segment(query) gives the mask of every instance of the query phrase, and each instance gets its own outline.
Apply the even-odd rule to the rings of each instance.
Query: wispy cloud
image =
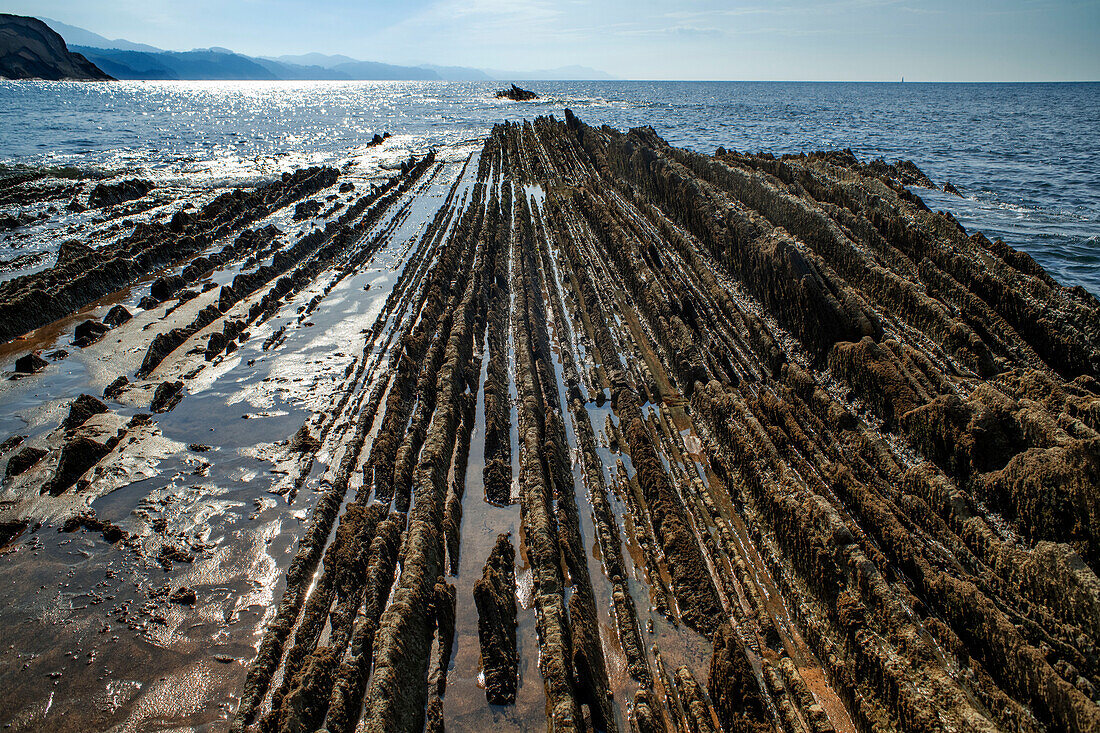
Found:
[[[712,27],[701,27],[686,25],[679,25],[667,27],[652,27],[646,28],[632,27],[613,30],[613,34],[626,37],[664,37],[688,39],[720,38],[727,35],[726,31],[720,28]]]
[[[905,0],[834,0],[830,2],[811,2],[787,3],[779,2],[767,4],[745,5],[733,7],[692,10],[677,10],[664,13],[664,17],[676,19],[728,18],[748,16],[792,16],[796,15],[806,17],[833,15],[849,12],[879,8],[885,8],[899,5]]]
[[[441,0],[398,24],[411,27],[420,26],[459,25],[467,31],[505,29],[514,34],[544,30],[554,27],[562,18],[565,12],[557,4],[543,0]]]

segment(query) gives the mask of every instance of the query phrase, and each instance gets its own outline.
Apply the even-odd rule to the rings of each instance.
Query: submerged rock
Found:
[[[108,520],[99,520],[94,513],[92,512],[68,518],[62,526],[61,531],[70,533],[82,528],[94,532],[99,532],[107,542],[113,544],[125,539],[129,536],[126,531]]]
[[[193,606],[197,601],[197,596],[195,590],[187,586],[182,586],[172,591],[168,598],[169,601],[176,604]]]
[[[157,556],[160,563],[166,570],[170,569],[173,562],[176,562],[189,564],[194,562],[194,555],[174,544],[170,544],[162,547]]]

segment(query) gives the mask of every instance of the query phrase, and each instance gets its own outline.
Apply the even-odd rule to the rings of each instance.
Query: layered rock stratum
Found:
[[[238,731],[393,731],[503,729],[852,733],[856,731],[1088,731],[1100,728],[1100,303],[1081,288],[1061,286],[1025,254],[929,209],[912,189],[928,180],[912,162],[861,161],[847,151],[777,157],[720,150],[712,155],[672,147],[648,127],[622,131],[588,125],[569,114],[495,127],[481,150],[459,164],[421,158],[369,191],[343,185],[336,169],[309,169],[255,189],[236,191],[88,250],[72,247],[56,267],[0,285],[6,339],[43,325],[128,285],[150,300],[150,309],[131,318],[112,317],[88,353],[115,339],[141,352],[125,375],[111,373],[104,400],[81,394],[49,438],[9,439],[0,540],[12,546],[35,522],[69,516],[69,530],[94,533],[173,572],[203,566],[155,598],[174,614],[201,613],[218,553],[99,521],[81,498],[108,494],[110,473],[212,382],[288,347],[326,313],[326,300],[367,271],[391,269],[384,289],[356,287],[374,321],[346,344],[346,367],[315,394],[307,421],[279,444],[275,493],[291,505],[308,485],[314,493],[287,563],[277,564],[279,594],[223,683],[233,704],[214,724]],[[275,229],[266,216],[306,209],[313,224],[294,235]],[[236,459],[206,444],[189,445],[207,464]],[[48,378],[54,365],[41,359],[20,381]],[[153,408],[124,420],[126,406]]]

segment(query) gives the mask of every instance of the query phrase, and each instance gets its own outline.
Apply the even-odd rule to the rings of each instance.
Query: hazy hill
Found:
[[[356,61],[337,65],[334,70],[345,74],[352,79],[405,80],[440,80],[440,76],[432,70],[421,67],[405,67],[367,61]]]
[[[272,80],[283,78],[250,58],[222,50],[202,49],[185,52],[171,52],[163,51],[154,53],[113,49],[105,49],[82,46],[73,47],[117,79],[261,80]]]
[[[112,40],[82,28],[51,20],[41,19],[58,31],[69,44],[109,74],[119,79],[160,80],[188,79],[205,80],[454,80],[475,81],[504,80],[552,80],[605,79],[613,78],[603,72],[578,65],[534,71],[488,71],[468,67],[425,64],[406,66],[354,59],[345,55],[313,53],[294,55],[251,57],[222,48],[199,49],[181,52],[167,51],[148,45],[121,39]]]
[[[422,64],[422,68],[429,69],[438,74],[440,78],[447,80],[462,81],[489,81],[495,79],[480,69],[467,67],[455,66],[444,66],[428,64]]]
[[[110,76],[80,54],[71,52],[62,37],[38,19],[8,14],[0,14],[0,78],[15,79],[76,80],[110,80]]]
[[[116,39],[112,40],[100,35],[82,28],[63,23],[49,18],[38,17],[53,30],[63,37],[67,44],[99,48],[111,48],[134,51],[151,52],[155,53],[164,50],[147,44],[133,42],[123,39]]]
[[[329,55],[314,52],[300,55],[283,55],[276,57],[265,56],[260,58],[271,61],[300,66],[311,67],[315,66],[330,69],[344,63],[352,63],[359,60],[339,54]]]

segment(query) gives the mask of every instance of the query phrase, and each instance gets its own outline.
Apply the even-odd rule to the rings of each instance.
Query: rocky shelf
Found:
[[[848,151],[777,157],[718,150],[713,156],[674,148],[647,127],[624,132],[588,126],[566,111],[565,118],[500,124],[466,162],[412,161],[379,186],[358,192],[333,169],[312,169],[234,193],[90,248],[70,246],[57,266],[0,285],[5,339],[83,309],[81,353],[105,353],[115,341],[135,352],[126,370],[102,372],[98,393],[71,401],[55,431],[5,441],[0,540],[13,563],[42,522],[56,522],[173,573],[196,567],[154,600],[180,624],[201,618],[230,561],[202,543],[183,546],[164,525],[98,518],[89,503],[127,484],[111,478],[157,446],[163,457],[186,449],[164,445],[172,418],[211,385],[302,344],[315,320],[348,318],[347,298],[370,302],[370,321],[339,345],[344,366],[311,393],[306,421],[272,448],[272,493],[300,514],[293,545],[265,566],[278,595],[240,634],[242,650],[201,694],[228,699],[221,713],[183,713],[178,721],[246,731],[392,731],[506,729],[851,733],[869,731],[1087,731],[1100,727],[1100,303],[1082,289],[1060,286],[1027,255],[930,210],[910,188],[927,180],[913,163],[861,162]],[[16,386],[48,378],[56,364],[10,342],[6,353],[28,365]],[[120,313],[106,296],[124,286],[149,292],[148,311]],[[185,451],[208,470],[236,455],[224,447],[190,444]],[[168,637],[180,667],[155,674],[182,674],[204,650]],[[268,220],[293,211],[315,223],[293,236]],[[141,714],[141,693],[101,720],[114,726]],[[25,684],[0,695],[8,710],[36,695]],[[377,287],[361,278],[382,270],[393,274]]]

